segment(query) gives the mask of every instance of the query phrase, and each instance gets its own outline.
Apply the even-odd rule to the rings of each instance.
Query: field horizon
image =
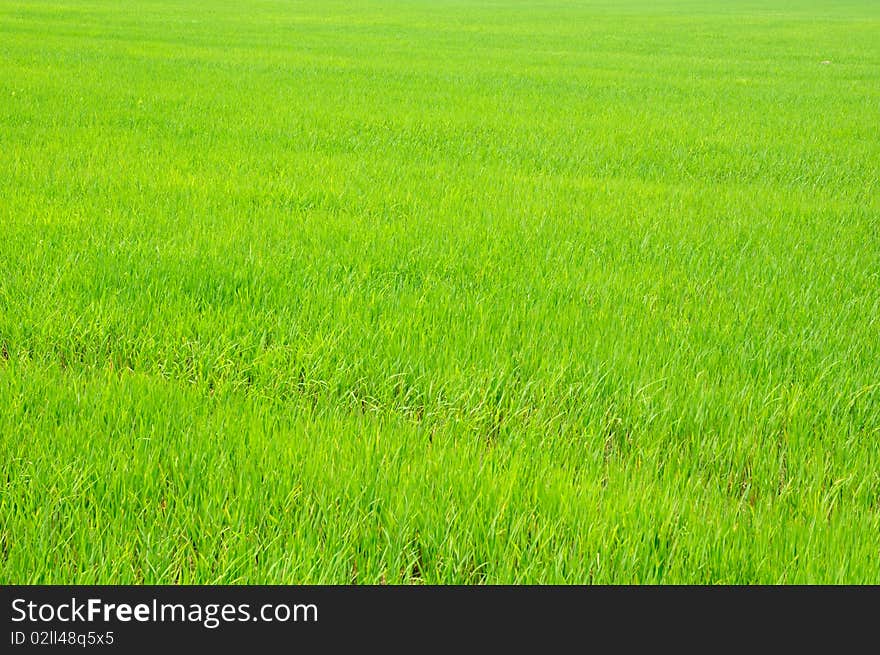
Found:
[[[18,2],[0,1],[0,374],[0,581],[4,584],[625,584],[880,583],[880,4],[869,2],[519,2],[400,1]]]

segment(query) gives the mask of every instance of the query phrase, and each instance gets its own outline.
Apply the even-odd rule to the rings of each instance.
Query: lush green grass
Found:
[[[80,583],[880,582],[880,6],[875,2],[528,2],[106,2],[0,2],[0,582]]]

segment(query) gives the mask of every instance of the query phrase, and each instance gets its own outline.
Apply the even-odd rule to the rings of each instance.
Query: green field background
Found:
[[[880,2],[323,2],[0,2],[0,583],[880,583]]]

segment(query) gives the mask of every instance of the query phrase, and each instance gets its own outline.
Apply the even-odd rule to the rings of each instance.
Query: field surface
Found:
[[[873,2],[462,2],[100,1],[0,4],[0,583],[880,583],[880,4]]]

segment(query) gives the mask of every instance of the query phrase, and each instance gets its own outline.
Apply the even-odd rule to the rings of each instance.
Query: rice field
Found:
[[[681,1],[248,0],[0,1],[0,583],[153,584],[880,583],[880,4],[866,1]]]

